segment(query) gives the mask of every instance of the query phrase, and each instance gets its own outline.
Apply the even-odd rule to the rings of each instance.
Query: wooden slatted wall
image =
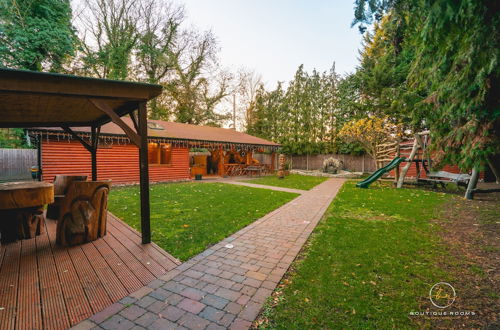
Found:
[[[91,163],[90,154],[79,142],[73,141],[43,141],[42,146],[42,158],[43,180],[51,182],[56,174],[69,175],[87,175],[90,179],[91,175]],[[135,146],[130,144],[122,145],[117,144],[110,147],[100,147],[97,153],[98,179],[110,179],[115,183],[134,183],[139,182],[139,169],[138,150]],[[189,152],[187,148],[173,148],[172,153],[172,165],[150,165],[150,182],[156,182],[189,179]]]

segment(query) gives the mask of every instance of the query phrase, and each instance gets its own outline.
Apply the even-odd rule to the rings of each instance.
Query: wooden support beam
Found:
[[[63,130],[69,134],[78,141],[90,152],[91,156],[91,163],[92,181],[97,181],[97,154],[98,142],[100,131],[100,127],[92,126],[91,129],[91,139],[90,144],[84,140],[68,126],[62,126]],[[41,145],[38,149],[41,150]]]
[[[140,182],[141,215],[141,223],[142,243],[146,244],[151,242],[150,215],[149,181],[148,156],[147,114],[146,103],[144,102],[140,102],[138,110],[138,122],[139,154]]]
[[[247,152],[246,157],[246,165],[252,165],[253,154],[253,150],[252,152],[251,150]]]
[[[135,129],[138,134],[139,130],[138,121],[136,114],[136,111],[133,111],[129,113],[129,115],[131,119]]]
[[[67,126],[61,126],[61,127],[65,132],[69,134],[74,138],[80,142],[91,154],[92,152],[92,145],[89,144],[85,141],[69,127]]]
[[[112,108],[104,101],[100,99],[88,99],[95,107],[103,112],[110,117],[111,121],[120,127],[124,131],[127,136],[136,146],[140,148],[141,140],[138,134],[119,117]],[[146,130],[147,128],[147,121],[146,123]],[[139,116],[140,118],[140,113]]]
[[[39,136],[38,135],[36,139],[37,145],[37,154],[38,172],[38,181],[42,181],[42,138]]]
[[[225,158],[224,160],[224,155],[223,150],[221,145],[219,148],[219,159],[218,170],[218,174],[221,176],[225,176],[224,164]]]
[[[91,145],[92,149],[91,154],[92,177],[92,181],[97,181],[97,152],[98,142],[100,131],[100,127],[91,126]]]
[[[97,150],[98,146],[98,142],[101,130],[101,126],[97,126],[99,127],[95,127],[95,133],[94,137],[91,141],[92,147]]]

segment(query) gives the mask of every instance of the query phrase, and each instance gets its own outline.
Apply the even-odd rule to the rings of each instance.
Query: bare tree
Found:
[[[173,4],[169,2],[154,0],[144,0],[140,5],[142,23],[139,29],[139,36],[135,53],[135,59],[136,63],[134,72],[136,79],[156,84],[160,83],[174,67],[172,58],[178,56],[184,51],[183,45],[179,45],[180,27],[184,20],[184,8]],[[163,98],[158,99],[153,99],[149,104],[150,117],[153,119],[166,119],[169,115],[169,110],[161,106]]]
[[[211,32],[206,32],[202,34],[194,32],[184,32],[180,37],[177,51],[170,52],[170,59],[173,66],[173,71],[164,84],[167,95],[166,101],[169,107],[175,109],[176,121],[193,124],[219,125],[228,115],[216,113],[215,108],[228,94],[232,75],[227,72],[220,70],[216,58],[217,49],[215,38]]]
[[[255,99],[257,89],[262,85],[262,76],[259,74],[252,70],[240,69],[237,78],[237,85],[236,85],[233,93],[234,97],[233,107],[234,107],[233,121],[232,126],[237,130],[245,130],[251,123],[253,116],[253,103]]]
[[[156,0],[145,0],[140,3],[141,19],[139,30],[139,36],[135,56],[137,63],[135,71],[137,77],[150,83],[159,83],[173,67],[171,57],[173,52],[181,52],[182,48],[177,46],[180,32],[180,27],[184,20],[184,8],[176,6],[169,2],[165,2]]]
[[[154,119],[173,120],[195,124],[220,125],[228,116],[219,112],[221,102],[233,89],[233,76],[220,68],[217,58],[218,49],[215,37],[211,32],[201,33],[192,28],[185,28],[184,8],[175,4],[169,0],[84,0],[85,7],[75,23],[81,30],[80,36],[81,44],[79,57],[73,64],[73,73],[116,79],[129,79],[161,84],[165,87],[162,95],[151,102],[149,106],[149,116]]]

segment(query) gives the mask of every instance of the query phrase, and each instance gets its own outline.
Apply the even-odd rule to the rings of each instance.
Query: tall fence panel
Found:
[[[271,154],[259,153],[254,153],[253,156],[253,158],[257,160],[262,164],[272,164],[272,156]]]
[[[0,181],[5,181],[26,180],[31,179],[31,170],[30,172],[32,166],[37,166],[37,149],[0,149]]]
[[[337,154],[322,154],[318,155],[292,155],[292,169],[311,170],[318,170],[322,169],[323,161],[328,158],[331,157],[341,160],[344,164],[344,168],[349,171],[358,172],[372,172],[376,170],[376,166],[372,158],[368,155],[355,156],[351,155]]]

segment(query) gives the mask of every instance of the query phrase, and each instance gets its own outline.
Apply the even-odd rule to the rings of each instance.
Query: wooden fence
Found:
[[[271,154],[259,153],[255,153],[252,155],[254,159],[258,160],[261,164],[272,164],[272,156]]]
[[[375,164],[371,156],[368,155],[356,156],[340,154],[322,154],[318,155],[292,155],[292,169],[311,170],[318,170],[322,169],[323,161],[327,158],[332,157],[343,161],[345,169],[350,171],[357,172],[372,172],[376,170]]]
[[[31,166],[37,166],[37,149],[0,149],[0,181],[5,181],[26,180],[31,179]]]

